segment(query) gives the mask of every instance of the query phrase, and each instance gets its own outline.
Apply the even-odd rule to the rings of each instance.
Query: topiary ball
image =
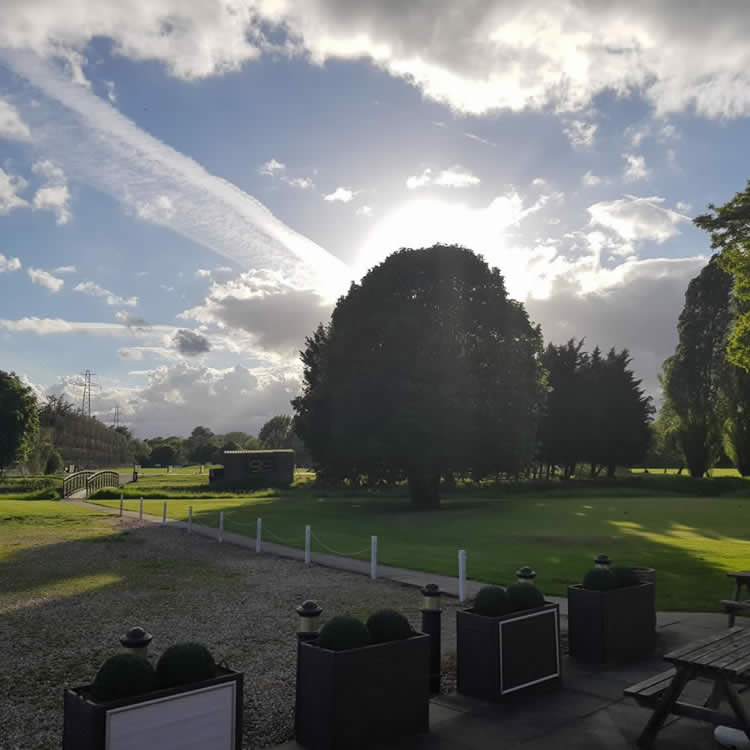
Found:
[[[512,608],[506,589],[499,586],[485,586],[480,589],[475,598],[473,609],[476,614],[492,617],[501,616],[510,612]]]
[[[157,664],[156,671],[160,687],[167,688],[211,679],[216,676],[216,665],[213,657],[207,648],[200,643],[189,642],[171,645],[161,656]]]
[[[370,643],[370,634],[366,625],[356,618],[348,615],[334,617],[325,624],[319,633],[319,647],[335,651],[362,648]]]
[[[617,587],[632,587],[640,584],[640,580],[632,567],[617,566],[610,569],[617,581]]]
[[[392,609],[382,609],[372,614],[368,619],[366,625],[370,638],[371,643],[381,643],[400,640],[411,637],[414,633],[413,629],[406,617],[400,613]]]
[[[112,701],[143,694],[153,691],[157,688],[157,681],[153,666],[144,658],[130,653],[121,653],[108,658],[98,671],[92,686],[92,694],[95,700],[103,702]]]
[[[508,596],[511,606],[514,611],[527,610],[539,608],[544,606],[545,602],[543,594],[535,585],[527,583],[515,583],[508,587]]]
[[[583,587],[587,589],[603,591],[612,589],[618,587],[617,579],[611,569],[607,568],[593,568],[586,573],[583,580]]]

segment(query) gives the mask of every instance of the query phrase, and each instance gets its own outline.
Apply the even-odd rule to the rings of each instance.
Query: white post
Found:
[[[262,519],[258,517],[257,521],[256,540],[256,545],[255,549],[256,553],[261,553],[262,549]]]
[[[187,533],[189,534],[193,533],[192,532],[193,507],[189,506],[188,523]]]
[[[459,569],[458,584],[459,601],[461,602],[465,601],[465,590],[466,568],[466,550],[458,550],[458,565]]]
[[[377,536],[371,536],[371,550],[370,573],[371,580],[375,580],[377,577],[377,550],[378,540]]]
[[[223,542],[224,520],[224,511],[220,511],[219,522],[219,531],[218,540],[220,543]]]
[[[161,525],[164,526],[166,525],[167,513],[167,501],[164,501],[163,506],[162,521]]]
[[[311,526],[306,524],[305,531],[305,565],[311,565]]]
[[[139,515],[139,520],[143,520],[143,499],[141,496],[140,500]]]
[[[123,515],[123,493],[121,493],[120,501],[119,512],[120,517],[124,516]]]

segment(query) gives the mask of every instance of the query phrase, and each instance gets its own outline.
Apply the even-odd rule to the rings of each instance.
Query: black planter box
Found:
[[[419,633],[411,638],[343,651],[333,651],[320,648],[316,641],[299,643],[298,650],[295,723],[296,741],[310,750],[353,750],[406,735],[429,731],[429,674],[430,636]]]
[[[219,667],[219,676],[212,679],[148,693],[140,696],[104,703],[91,700],[91,685],[69,688],[64,691],[64,717],[63,750],[207,750],[241,750],[243,693],[243,674]]]
[[[569,650],[571,657],[586,663],[625,663],[647,657],[655,647],[656,631],[655,587],[653,583],[642,583],[638,585],[602,591],[586,589],[580,585],[568,586],[568,610]]]
[[[561,680],[559,610],[558,604],[546,603],[542,608],[516,612],[497,617],[478,615],[471,609],[457,611],[457,688],[460,693],[487,700],[503,699],[520,691],[559,686]]]

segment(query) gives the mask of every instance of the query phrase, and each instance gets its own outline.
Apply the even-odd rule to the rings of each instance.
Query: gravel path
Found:
[[[90,683],[102,661],[119,649],[119,636],[129,627],[140,623],[155,635],[151,651],[155,658],[168,646],[178,641],[197,640],[207,644],[217,660],[245,673],[244,749],[259,748],[280,743],[292,737],[296,649],[294,606],[312,597],[325,609],[321,621],[335,614],[349,613],[365,618],[378,607],[396,607],[419,627],[421,596],[415,589],[352,574],[262,555],[171,529],[112,519],[111,524],[122,533],[98,539],[69,541],[22,550],[0,568],[0,652],[4,659],[0,675],[0,746],[3,750],[60,748],[62,729],[62,693],[64,686]],[[456,600],[444,600],[444,650],[448,667],[454,636]],[[65,581],[85,577],[90,588],[84,593],[65,594]],[[31,587],[20,572],[24,570],[43,571]]]

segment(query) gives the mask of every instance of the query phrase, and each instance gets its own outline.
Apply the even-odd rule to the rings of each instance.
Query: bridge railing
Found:
[[[83,470],[71,474],[64,478],[63,483],[63,497],[68,497],[80,490],[86,489],[88,478],[96,472],[89,470]]]
[[[111,471],[100,471],[91,474],[86,480],[86,493],[88,498],[93,493],[100,489],[109,487],[116,488],[120,486],[120,476],[117,472]]]

